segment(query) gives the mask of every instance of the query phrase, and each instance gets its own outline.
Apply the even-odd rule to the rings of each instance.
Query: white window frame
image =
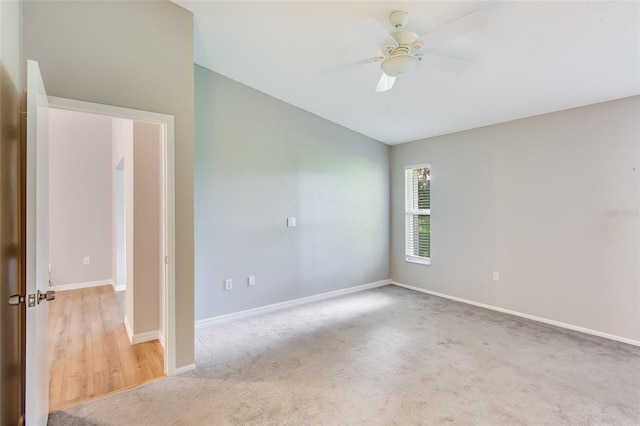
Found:
[[[408,208],[414,205],[414,198],[413,190],[409,190],[407,178],[408,178],[407,171],[422,168],[428,168],[431,176],[432,169],[430,164],[424,163],[416,165],[405,166],[404,180],[405,192],[405,204],[404,208],[405,212],[405,261],[427,265],[431,265],[431,257],[415,256],[410,249],[410,243],[412,232],[410,228],[411,224],[410,218],[416,215],[424,215],[431,216],[431,209],[420,209]],[[431,255],[431,244],[429,248]]]

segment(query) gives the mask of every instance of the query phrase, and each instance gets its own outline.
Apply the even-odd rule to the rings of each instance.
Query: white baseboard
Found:
[[[159,330],[154,330],[142,333],[134,334],[132,330],[131,325],[126,315],[125,315],[124,319],[124,323],[125,327],[129,340],[132,345],[136,344],[156,340],[160,340],[164,349],[164,338]]]
[[[277,311],[302,305],[324,300],[366,290],[384,286],[390,284],[390,279],[380,281],[338,290],[307,297],[292,300],[251,309],[218,316],[201,320],[195,322],[196,327],[199,328],[224,322],[246,318]]]
[[[165,343],[165,338],[164,334],[160,331],[158,331],[158,339],[162,347],[166,350]]]
[[[106,285],[113,285],[113,280],[109,279],[110,280],[102,280],[98,281],[77,283],[55,285],[51,288],[56,291],[63,291],[79,289],[86,288],[101,286]]]
[[[179,374],[194,370],[196,367],[196,365],[194,364],[189,364],[189,365],[181,367],[175,369],[175,373],[176,375]]]
[[[127,290],[126,289],[126,284],[124,284],[116,285],[115,282],[111,284],[116,292]]]
[[[420,292],[475,306],[512,315],[547,324],[559,327],[616,341],[636,346],[640,346],[640,341],[635,340],[602,332],[570,324],[544,318],[494,306],[461,298],[427,290],[422,288],[391,281],[391,284],[401,287]]]
[[[124,319],[124,323],[125,327],[130,343],[133,344],[132,339],[133,341],[133,332],[132,327],[125,313]]]
[[[160,334],[159,330],[152,330],[154,331],[150,331],[142,333],[134,334],[131,338],[131,342],[132,344],[136,344],[160,339]]]

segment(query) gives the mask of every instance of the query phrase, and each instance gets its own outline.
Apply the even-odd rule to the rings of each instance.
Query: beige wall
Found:
[[[110,282],[112,278],[112,251],[111,242],[112,234],[111,121],[109,117],[52,108],[49,112],[49,157],[50,167],[49,178],[50,262],[52,266],[52,275],[56,286],[97,282]],[[90,265],[83,265],[83,257],[90,257]]]
[[[113,118],[113,149],[111,162],[113,170],[124,159],[124,180],[126,243],[126,288],[125,319],[129,331],[134,339],[139,342],[140,334],[164,331],[160,319],[160,297],[164,290],[161,281],[161,267],[165,266],[160,261],[163,251],[161,245],[161,148],[163,143],[160,125],[123,119]],[[115,249],[116,236],[114,231],[113,240]],[[114,220],[113,231],[117,227]]]
[[[133,242],[133,263],[126,266],[133,269],[133,282],[127,282],[127,292],[133,292],[133,308],[135,312],[135,319],[131,325],[134,335],[156,331],[160,328],[159,320],[160,270],[160,192],[160,147],[162,142],[160,133],[161,127],[156,124],[133,122],[133,179],[134,183],[133,204],[134,215],[132,232]]]
[[[565,323],[640,342],[640,125],[640,96],[615,101],[554,113],[396,146],[391,148],[392,232],[391,276],[394,281],[465,299]],[[429,267],[404,261],[404,166],[431,163],[432,263]],[[500,282],[492,281],[492,271],[500,272]]]
[[[193,123],[194,119],[193,76],[193,25],[191,13],[167,1],[88,2],[48,1],[24,3],[24,57],[39,61],[48,95],[56,96],[168,114],[175,116],[176,258],[176,366],[180,368],[194,363],[193,214]]]

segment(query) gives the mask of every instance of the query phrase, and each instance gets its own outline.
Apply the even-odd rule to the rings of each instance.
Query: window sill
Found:
[[[430,265],[432,263],[431,262],[430,258],[415,257],[411,256],[406,256],[405,259],[406,262],[422,264],[426,265]]]

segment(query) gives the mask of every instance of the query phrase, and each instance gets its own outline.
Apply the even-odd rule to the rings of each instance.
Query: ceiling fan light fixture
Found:
[[[406,54],[404,55],[399,55],[391,56],[386,59],[382,62],[381,67],[384,73],[389,76],[394,77],[400,77],[405,75],[415,68],[418,62],[418,58],[412,55]]]

